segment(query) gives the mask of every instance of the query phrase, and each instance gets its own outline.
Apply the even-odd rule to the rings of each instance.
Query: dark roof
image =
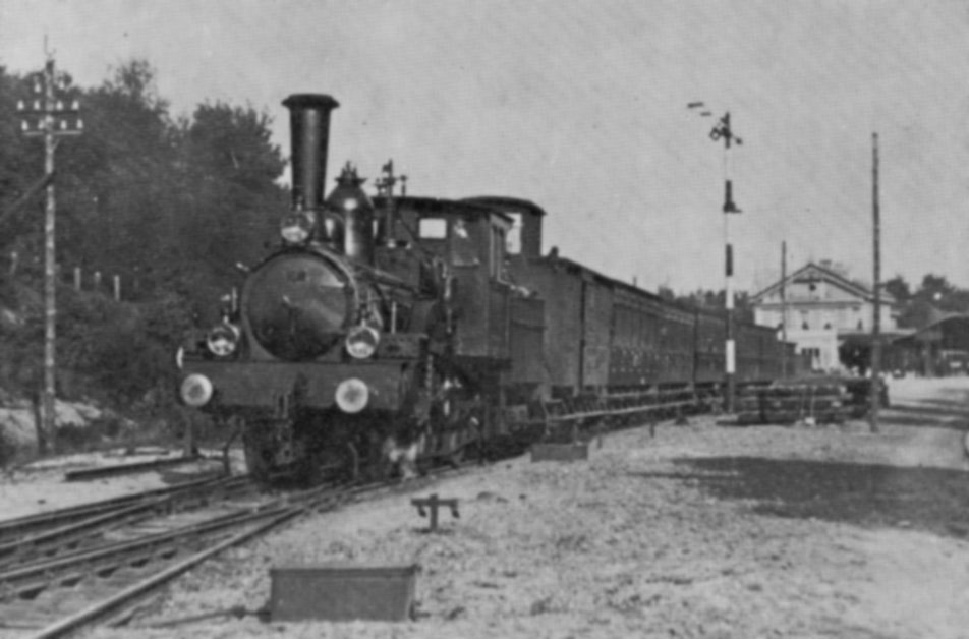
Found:
[[[424,215],[430,215],[450,213],[456,213],[479,216],[496,215],[509,222],[512,220],[502,211],[486,204],[466,199],[454,199],[420,196],[395,196],[394,200],[398,209],[403,208],[409,209]],[[375,208],[379,210],[386,205],[386,198],[382,196],[373,197]]]
[[[526,199],[508,196],[487,195],[464,198],[462,201],[470,202],[491,207],[499,207],[503,209],[512,209],[508,212],[527,212],[543,217],[547,215],[546,211],[532,201]]]
[[[964,325],[963,329],[969,331],[969,314],[952,314],[913,332],[909,335],[902,337],[897,341],[912,341],[916,342],[937,341],[942,341],[942,336],[947,329],[951,330],[960,324]]]

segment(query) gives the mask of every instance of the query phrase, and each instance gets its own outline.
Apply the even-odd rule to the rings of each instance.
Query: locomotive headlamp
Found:
[[[212,398],[214,391],[212,383],[205,375],[194,373],[187,376],[183,381],[180,387],[179,392],[182,401],[187,405],[194,408],[199,408],[206,405]]]
[[[241,333],[237,327],[228,323],[222,323],[210,330],[206,339],[206,344],[210,352],[217,357],[227,357],[235,352],[239,342]]]
[[[350,378],[340,383],[337,388],[335,394],[335,400],[338,406],[343,412],[353,414],[360,412],[366,407],[369,399],[369,390],[366,384],[358,378]]]
[[[280,231],[282,238],[287,244],[301,244],[307,241],[311,235],[315,225],[315,215],[309,211],[293,211],[282,218]]]
[[[351,329],[346,338],[346,351],[353,357],[357,359],[364,359],[370,357],[375,353],[380,341],[380,333],[375,329],[369,326],[358,326]]]

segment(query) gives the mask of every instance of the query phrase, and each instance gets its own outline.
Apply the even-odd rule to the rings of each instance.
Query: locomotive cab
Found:
[[[416,250],[432,254],[447,280],[445,296],[452,326],[457,327],[452,336],[454,355],[471,366],[478,360],[507,360],[509,356],[508,327],[508,303],[514,293],[507,262],[507,240],[514,227],[514,220],[499,210],[473,202],[419,197],[401,197],[394,200],[394,218],[405,230]],[[408,275],[398,271],[403,261],[399,254],[402,248],[377,249],[377,267],[407,279]],[[378,210],[388,204],[379,198],[376,202]],[[408,278],[413,279],[417,274],[411,273]]]

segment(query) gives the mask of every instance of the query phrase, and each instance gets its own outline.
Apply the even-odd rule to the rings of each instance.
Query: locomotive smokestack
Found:
[[[282,104],[290,110],[292,173],[291,206],[295,210],[305,209],[317,211],[323,208],[329,136],[330,113],[340,105],[335,99],[327,95],[313,94],[290,95]]]

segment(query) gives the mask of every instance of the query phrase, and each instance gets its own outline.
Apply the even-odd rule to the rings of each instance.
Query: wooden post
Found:
[[[788,375],[787,348],[787,336],[788,312],[786,292],[787,254],[786,241],[782,241],[781,285],[782,321],[781,325],[782,333],[781,337],[783,345],[782,352],[782,379],[786,379]]]
[[[879,238],[880,228],[878,190],[878,138],[877,133],[872,133],[872,173],[873,233],[873,318],[871,351],[870,422],[870,432],[875,433],[879,431],[878,418],[880,399],[880,305],[880,257]]]
[[[49,452],[48,439],[44,426],[42,399],[42,392],[39,391],[34,394],[32,402],[35,420],[35,427],[37,438],[38,448],[38,452],[41,456],[45,456]]]

